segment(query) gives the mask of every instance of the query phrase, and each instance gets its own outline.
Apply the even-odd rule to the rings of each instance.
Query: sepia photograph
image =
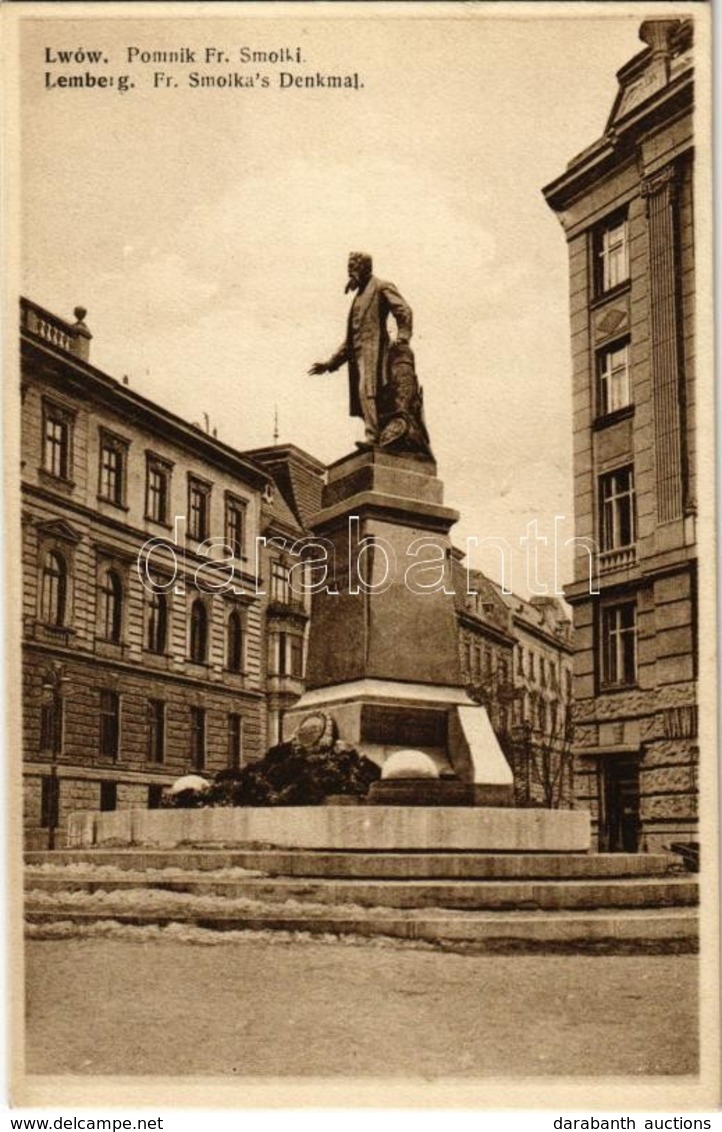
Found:
[[[719,1107],[718,790],[712,242],[711,11],[707,3],[305,3],[5,4],[5,204],[5,611],[12,1103],[17,1105],[384,1106],[707,1112]],[[673,1127],[709,1130],[711,1121],[692,1115]]]

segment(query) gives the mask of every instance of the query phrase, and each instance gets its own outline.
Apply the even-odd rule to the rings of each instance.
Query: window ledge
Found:
[[[57,475],[40,466],[38,470],[40,481],[46,484],[69,492],[73,491],[76,485],[74,481],[65,477]]]
[[[633,418],[635,414],[635,407],[633,403],[614,411],[603,415],[598,416],[593,420],[592,425],[593,431],[598,431],[614,425],[619,422],[628,419]]]
[[[599,695],[605,695],[636,691],[640,689],[640,685],[636,681],[632,683],[610,685],[602,684],[599,685]]]
[[[603,306],[609,301],[619,298],[631,289],[631,279],[628,278],[621,283],[612,288],[597,295],[592,299],[589,305],[590,310],[595,310]]]
[[[309,612],[301,601],[288,600],[288,601],[273,599],[269,603],[266,609],[266,613],[269,618],[280,618],[297,619],[305,621],[309,616]]]
[[[98,502],[108,504],[116,509],[124,512],[128,512],[129,508],[126,504],[98,494],[96,498]]]
[[[76,631],[72,627],[52,625],[37,619],[34,623],[34,636],[41,639],[61,641],[68,643],[76,636]]]

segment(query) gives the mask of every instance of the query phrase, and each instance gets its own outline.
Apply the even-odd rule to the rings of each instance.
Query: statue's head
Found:
[[[372,274],[372,260],[371,256],[364,253],[356,252],[349,253],[348,264],[348,269],[349,281],[346,290],[356,290],[363,287]]]

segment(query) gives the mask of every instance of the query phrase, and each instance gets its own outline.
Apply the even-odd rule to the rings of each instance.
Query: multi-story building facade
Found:
[[[158,805],[162,788],[187,771],[210,773],[261,756],[274,736],[283,704],[300,693],[307,609],[285,591],[286,568],[272,541],[279,534],[294,542],[303,532],[268,471],[198,427],[186,423],[89,364],[89,334],[78,309],[78,323],[69,324],[25,300],[21,306],[22,417],[21,432],[25,822],[30,843],[49,844],[71,810]],[[227,546],[219,552],[208,540]]]
[[[601,850],[650,850],[696,837],[697,773],[694,312],[692,20],[649,19],[640,26],[645,48],[618,72],[619,90],[603,137],[571,161],[564,173],[543,191],[563,224],[569,251],[573,377],[576,558],[574,580],[565,593],[574,610],[575,641],[576,785],[578,801],[591,809]]]
[[[456,552],[453,561],[462,678],[471,695],[486,706],[492,724],[514,772],[516,804],[558,807],[571,804],[573,793],[573,768],[571,759],[573,634],[571,622],[561,603],[552,597],[538,597],[526,600],[514,594],[505,594],[498,585],[479,571],[464,569],[460,552]]]
[[[528,600],[513,594],[503,596],[509,608],[514,645],[514,659],[512,725],[513,751],[517,801],[522,804],[536,804],[555,808],[572,805],[574,801],[573,747],[574,709],[572,689],[573,657],[573,632],[571,620],[559,600],[551,596],[535,596]]]

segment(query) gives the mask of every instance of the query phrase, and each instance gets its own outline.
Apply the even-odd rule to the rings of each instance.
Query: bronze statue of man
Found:
[[[366,254],[355,252],[349,255],[347,292],[352,290],[356,293],[350,309],[345,340],[328,361],[315,363],[308,372],[313,375],[336,371],[347,362],[349,374],[350,415],[364,418],[366,443],[375,444],[379,443],[379,399],[388,381],[388,358],[390,341],[387,326],[388,314],[392,314],[397,326],[397,342],[408,345],[412,332],[412,311],[393,284],[377,279],[372,273],[372,258]]]

